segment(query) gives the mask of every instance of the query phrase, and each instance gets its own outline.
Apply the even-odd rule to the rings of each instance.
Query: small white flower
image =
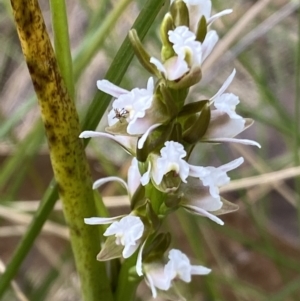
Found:
[[[161,73],[163,73],[166,78],[171,81],[179,79],[187,73],[192,69],[201,65],[203,62],[211,52],[216,44],[218,40],[218,34],[214,31],[209,31],[202,45],[199,41],[196,41],[196,35],[185,26],[179,26],[175,28],[176,29],[168,31],[169,41],[173,44],[173,48],[176,55],[170,58],[163,63],[151,56],[150,62],[154,64]]]
[[[235,95],[231,93],[224,93],[231,83],[236,73],[235,68],[233,71],[225,81],[219,90],[214,96],[210,98],[210,103],[213,103],[216,109],[211,111],[211,117],[209,125],[204,137],[200,140],[204,141],[220,143],[221,142],[231,142],[257,146],[258,147],[262,147],[257,142],[250,140],[244,139],[240,139],[232,138],[240,133],[250,126],[253,122],[251,120],[243,118],[235,112],[236,106],[240,103],[239,98]]]
[[[127,129],[127,133],[131,135],[141,135],[145,133],[153,124],[157,123],[150,114],[147,114],[147,110],[148,110],[153,106],[154,81],[152,77],[150,77],[147,84],[147,88],[145,89],[134,88],[133,90],[129,91],[118,87],[111,83],[106,80],[101,80],[97,81],[97,87],[102,91],[117,98],[113,101],[112,109],[108,115],[108,122],[109,126],[112,126],[119,122],[122,122],[122,120],[126,120],[128,124]]]
[[[145,276],[146,282],[149,286],[151,290],[153,298],[157,298],[157,289],[161,290],[166,291],[170,288],[171,284],[171,282],[170,278],[166,277],[164,270],[164,266],[162,263],[158,263],[154,262],[155,263],[144,264]]]
[[[187,162],[183,159],[186,155],[184,148],[180,143],[172,141],[165,142],[165,147],[162,148],[160,152],[161,156],[152,156],[153,160],[152,164],[149,162],[148,170],[143,176],[141,181],[144,186],[149,182],[151,176],[156,185],[160,185],[164,176],[168,173],[172,171],[181,178],[182,182],[186,182],[186,178],[188,177],[189,171],[189,166]]]
[[[192,265],[191,266],[190,261],[186,255],[179,250],[175,249],[173,249],[169,251],[169,256],[168,254],[169,261],[165,266],[164,271],[166,278],[172,280],[176,278],[178,278],[182,280],[187,283],[191,281],[191,276],[194,275],[206,275],[210,273],[212,269],[209,269],[203,266],[197,265]]]
[[[224,185],[230,182],[230,178],[227,176],[227,172],[236,168],[241,165],[245,160],[241,157],[239,158],[219,167],[215,167],[209,166],[210,167],[205,167],[190,165],[190,176],[199,178],[202,181],[203,185],[209,187],[210,195],[215,198],[219,198],[219,187]]]
[[[129,216],[122,217],[106,218],[99,218],[95,217],[91,218],[85,218],[84,221],[87,224],[93,225],[98,224],[105,224],[112,223],[106,230],[103,236],[110,236],[114,235],[116,239],[115,241],[116,245],[120,245],[124,246],[122,254],[124,258],[128,258],[139,248],[144,231],[144,225],[140,218],[132,215],[127,215]]]
[[[123,256],[124,258],[128,258],[136,251],[140,244],[140,240],[143,234],[144,230],[144,225],[140,218],[136,216],[132,216],[128,215],[130,216],[126,216],[119,221],[113,222],[107,229],[103,235],[108,236],[115,235],[116,239],[116,245],[124,245]]]

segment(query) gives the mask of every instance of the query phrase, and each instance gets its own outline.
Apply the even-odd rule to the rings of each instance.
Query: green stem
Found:
[[[78,138],[80,131],[79,120],[74,103],[68,94],[62,78],[37,0],[29,2],[25,0],[11,0],[15,20],[23,52],[39,103],[49,146],[51,161],[60,197],[63,203],[64,215],[70,231],[70,239],[81,284],[83,299],[89,301],[104,299],[109,301],[113,300],[104,263],[95,262],[95,258],[99,250],[99,237],[97,228],[84,225],[84,217],[93,216],[96,211],[94,202],[90,172],[84,152],[82,141]]]
[[[135,299],[135,295],[137,287],[141,279],[132,275],[131,277],[131,273],[134,273],[133,270],[136,264],[136,261],[137,257],[135,256],[131,256],[130,258],[126,259],[123,263],[119,274],[119,278],[116,292],[114,298],[115,296],[115,301],[132,301]]]
[[[54,43],[56,55],[57,62],[62,76],[66,87],[70,96],[74,101],[75,94],[74,77],[73,72],[71,52],[70,47],[68,27],[68,22],[66,9],[66,5],[64,0],[50,0],[50,4],[52,17],[52,23],[54,34]]]

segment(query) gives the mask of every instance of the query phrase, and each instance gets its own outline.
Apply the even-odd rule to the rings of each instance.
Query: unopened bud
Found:
[[[170,12],[173,18],[175,26],[177,27],[180,26],[185,26],[189,27],[189,12],[187,7],[184,1],[180,0],[176,0],[171,4],[170,11]]]
[[[162,61],[165,61],[171,57],[175,55],[174,48],[173,50],[173,45],[169,40],[168,32],[171,30],[175,30],[173,29],[175,28],[173,19],[170,13],[167,13],[164,18],[161,25],[160,30],[160,34],[162,42],[162,46],[161,55]]]

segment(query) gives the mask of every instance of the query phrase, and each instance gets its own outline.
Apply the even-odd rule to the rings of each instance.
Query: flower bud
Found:
[[[157,69],[154,65],[150,63],[150,56],[143,46],[139,38],[135,29],[131,29],[133,30],[130,30],[128,36],[131,43],[136,56],[143,67],[152,74],[159,76],[159,73]]]
[[[209,103],[207,100],[206,103],[200,113],[197,119],[192,126],[187,129],[183,134],[183,139],[187,142],[191,144],[195,144],[196,143],[202,138],[206,131],[208,127],[210,120],[210,108]]]
[[[199,22],[197,27],[196,36],[196,40],[202,43],[205,39],[207,32],[207,24],[206,19],[203,15]]]
[[[160,34],[162,42],[162,44],[161,57],[163,62],[175,55],[174,48],[173,50],[173,45],[169,40],[168,32],[171,30],[174,30],[174,22],[172,17],[170,13],[167,13],[164,18],[161,25],[160,30]]]
[[[185,26],[189,27],[189,12],[187,7],[184,1],[180,0],[176,0],[171,4],[170,11],[170,12],[174,21],[174,23],[176,27],[181,26]]]

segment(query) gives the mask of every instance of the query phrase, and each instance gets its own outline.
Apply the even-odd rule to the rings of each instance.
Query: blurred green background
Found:
[[[187,301],[300,301],[300,242],[299,238],[300,220],[300,167],[299,162],[300,124],[300,20],[299,1],[269,0],[213,0],[214,12],[233,7],[234,12],[216,21],[211,27],[219,32],[220,41],[214,52],[203,66],[203,80],[191,91],[190,101],[208,98],[214,95],[233,68],[237,68],[237,75],[229,91],[239,96],[241,103],[237,109],[237,113],[255,120],[255,124],[239,137],[258,141],[262,145],[262,149],[237,145],[198,146],[194,152],[191,161],[203,165],[218,165],[242,156],[246,159],[243,166],[230,174],[232,183],[223,189],[223,196],[240,206],[240,210],[223,217],[226,226],[221,227],[208,220],[189,216],[180,211],[166,221],[164,227],[173,234],[172,247],[179,248],[188,253],[194,264],[200,263],[213,269],[212,273],[205,277],[194,277],[192,283],[184,288]],[[8,263],[52,177],[52,171],[42,125],[39,119],[39,110],[28,71],[21,50],[12,16],[9,0],[0,0],[0,254],[0,274]],[[76,103],[80,117],[84,115],[96,91],[96,80],[102,79],[123,40],[143,5],[143,1],[121,0],[74,0],[67,3],[70,35],[76,85]],[[80,300],[80,292],[60,203],[59,201],[19,271],[12,288],[5,294],[4,301],[24,300],[37,301],[73,301]],[[125,178],[131,158],[111,141],[94,139],[89,144],[87,152],[94,180],[102,176],[117,175]],[[102,189],[105,203],[112,215],[128,211],[129,207],[124,191],[117,185],[109,184]],[[135,58],[122,82],[123,88],[145,87],[149,76]],[[145,46],[153,56],[160,57],[159,25],[167,6],[162,10],[146,37]],[[51,17],[48,0],[40,3],[50,35],[52,36]],[[150,290],[142,283],[138,292],[137,300],[152,300]],[[105,115],[97,129],[103,130],[106,124]]]

